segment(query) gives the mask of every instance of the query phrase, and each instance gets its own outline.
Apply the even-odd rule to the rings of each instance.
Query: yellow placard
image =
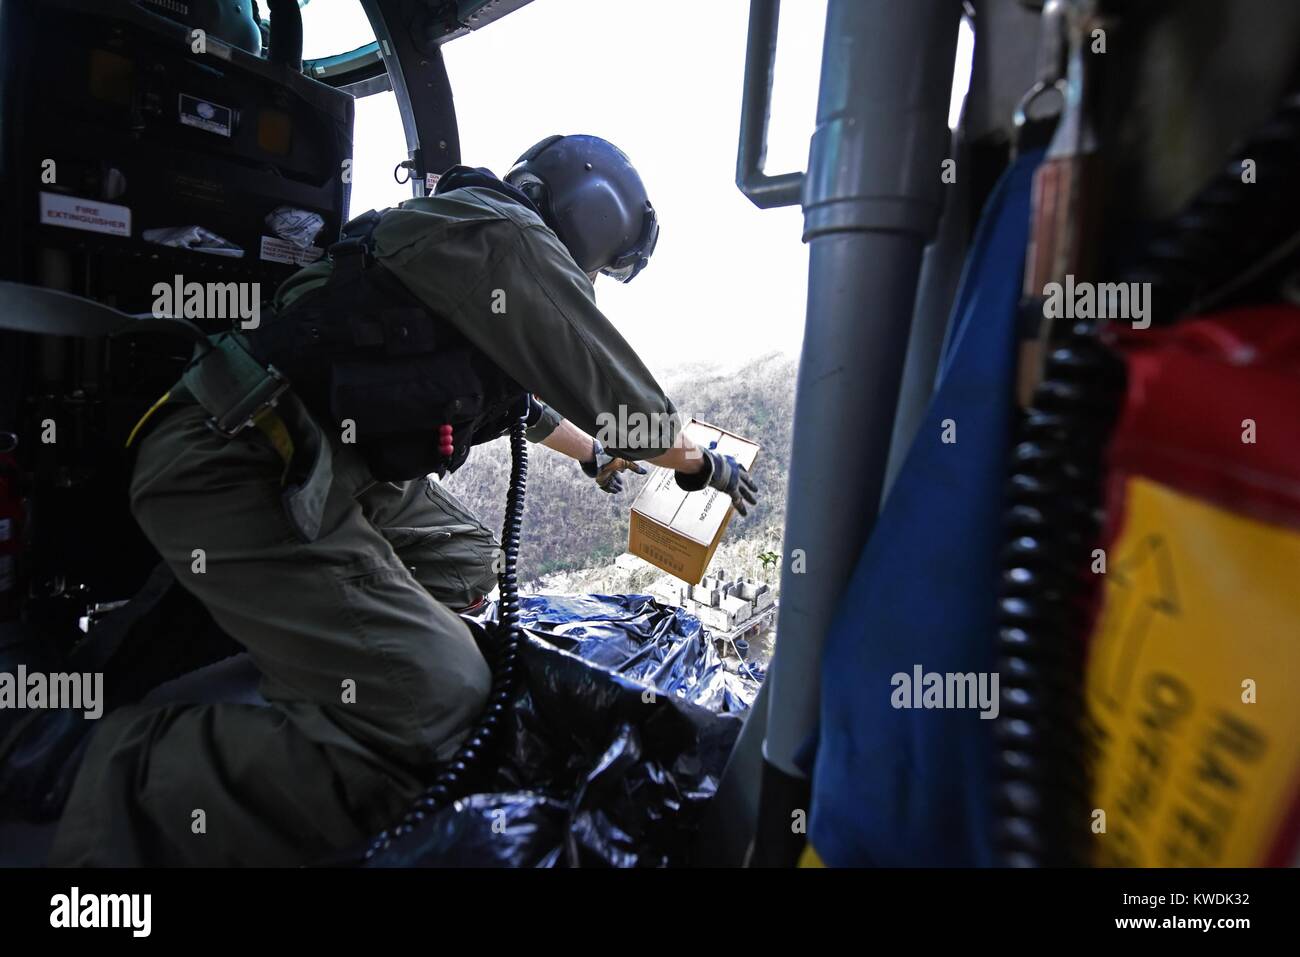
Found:
[[[806,845],[801,853],[798,863],[798,867],[803,868],[823,868],[826,866],[813,846],[810,843]]]
[[[1253,866],[1266,861],[1300,786],[1300,532],[1237,515],[1139,476],[1126,481],[1123,530],[1106,554],[1104,603],[1089,653],[1085,694],[1095,750],[1092,826],[1096,863],[1129,866]]]

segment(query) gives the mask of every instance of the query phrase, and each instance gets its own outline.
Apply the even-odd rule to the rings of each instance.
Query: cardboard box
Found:
[[[651,466],[646,480],[631,506],[628,551],[689,584],[698,584],[704,575],[734,511],[728,496],[712,488],[688,493],[677,487],[672,470]],[[747,469],[751,469],[760,449],[759,445],[727,431],[693,419],[683,431],[698,445],[731,456]]]

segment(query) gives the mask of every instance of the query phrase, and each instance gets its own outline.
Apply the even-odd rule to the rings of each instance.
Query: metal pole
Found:
[[[796,400],[777,649],[768,677],[769,708],[754,864],[790,864],[803,839],[790,825],[807,806],[807,784],[796,760],[818,724],[821,657],[826,631],[874,523],[884,477],[923,249],[935,232],[941,207],[941,164],[950,146],[947,119],[961,5],[958,0],[829,0],[818,111],[804,193],[805,239],[810,245],[808,310]]]
[[[948,332],[950,313],[960,281],[969,239],[969,225],[966,213],[970,191],[969,177],[962,175],[944,190],[944,208],[934,241],[926,248],[922,263],[914,317],[907,350],[881,503],[882,507],[926,414],[937,383],[937,374]],[[963,168],[968,151],[963,150],[960,133],[953,135],[951,154]]]

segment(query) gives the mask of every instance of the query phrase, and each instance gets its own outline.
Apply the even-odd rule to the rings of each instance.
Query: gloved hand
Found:
[[[700,449],[706,460],[703,470],[696,473],[675,472],[675,480],[678,486],[687,491],[696,491],[706,487],[714,488],[728,495],[734,508],[742,517],[748,515],[748,507],[757,503],[757,487],[746,469],[731,456],[724,456],[710,449]]]
[[[607,493],[614,494],[621,492],[624,486],[623,479],[619,472],[629,470],[639,474],[645,474],[645,468],[634,461],[609,455],[598,441],[593,440],[592,460],[580,463],[584,473],[593,478],[601,489]]]

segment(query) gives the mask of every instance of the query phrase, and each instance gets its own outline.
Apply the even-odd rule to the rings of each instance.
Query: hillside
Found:
[[[760,443],[763,448],[753,473],[760,490],[760,504],[746,519],[733,519],[714,562],[733,572],[759,575],[758,553],[766,550],[779,551],[786,492],[797,359],[776,354],[753,361],[734,373],[707,372],[694,365],[689,377],[663,378],[664,387],[682,413],[728,429]],[[609,570],[614,557],[626,550],[629,506],[644,479],[631,474],[630,487],[618,496],[603,494],[573,461],[535,444],[531,448],[523,543],[520,557],[521,579],[535,587],[541,577],[580,569]],[[500,527],[509,471],[509,447],[500,441],[476,448],[465,466],[446,480],[446,486],[495,530]],[[632,584],[654,576],[633,574],[612,576]]]

